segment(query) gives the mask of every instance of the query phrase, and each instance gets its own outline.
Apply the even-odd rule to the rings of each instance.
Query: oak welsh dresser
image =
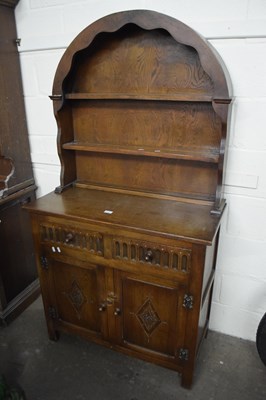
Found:
[[[51,97],[58,126],[58,151],[61,162],[61,185],[52,193],[27,206],[31,214],[36,253],[47,324],[50,338],[56,340],[61,331],[70,332],[133,356],[176,370],[182,375],[182,386],[191,387],[197,352],[208,328],[220,225],[225,203],[223,196],[223,172],[228,113],[230,104],[229,83],[224,66],[208,43],[191,29],[175,19],[152,11],[134,10],[109,15],[93,23],[80,33],[67,49],[58,65]]]

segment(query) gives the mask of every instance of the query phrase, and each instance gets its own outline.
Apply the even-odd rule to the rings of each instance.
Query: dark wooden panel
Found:
[[[113,101],[84,101],[73,104],[73,118],[74,140],[81,142],[85,142],[97,144],[109,144],[121,146],[135,146],[153,148],[159,150],[168,149],[172,151],[179,150],[182,148],[193,151],[197,149],[204,152],[204,148],[216,150],[219,148],[221,137],[221,124],[220,119],[214,111],[210,103],[161,102],[143,101]]]
[[[8,7],[15,8],[19,1],[20,0],[0,0],[0,5],[2,5]]]
[[[28,306],[33,302],[40,293],[39,282],[37,277],[37,273],[35,261],[35,255],[30,228],[30,222],[28,213],[22,209],[23,204],[35,200],[35,188],[29,187],[0,200],[0,243],[1,251],[0,274],[0,323],[6,324],[10,322],[16,317]]]
[[[122,280],[123,304],[122,312],[123,326],[123,331],[122,338],[126,343],[135,345],[164,354],[175,356],[179,333],[176,329],[177,323],[177,312],[172,311],[178,309],[179,294],[177,289],[167,287],[160,285],[156,285],[149,282],[142,282],[129,277]]]
[[[10,321],[25,309],[36,297],[39,293],[39,286],[35,264],[34,254],[29,217],[22,207],[24,203],[35,199],[35,188],[31,163],[25,111],[19,57],[16,41],[17,37],[14,13],[14,9],[18,0],[1,0],[0,5],[0,239],[1,251],[0,274],[0,322],[6,323]]]
[[[5,6],[0,6],[0,105],[0,155],[11,159],[14,165],[14,173],[8,178],[7,188],[15,187],[16,190],[26,187],[33,183],[33,176],[31,163],[24,102],[19,57],[15,40],[17,38],[14,14],[13,9]]]
[[[77,65],[75,73],[75,78],[68,86],[69,91],[77,92],[128,93],[164,93],[167,86],[167,93],[185,92],[207,94],[213,94],[213,85],[211,80],[202,68],[196,49],[176,42],[169,33],[162,29],[146,31],[130,23],[115,33],[98,35],[90,47],[79,55],[76,61]]]
[[[56,303],[58,315],[58,318],[63,321],[80,326],[95,332],[100,332],[100,317],[101,315],[98,309],[100,302],[98,298],[99,289],[97,283],[97,267],[92,267],[82,268],[65,263],[53,260],[49,268],[53,268],[51,272],[56,290]]]
[[[21,208],[24,203],[35,199],[34,191],[29,193],[17,195],[16,197],[0,206],[0,232],[1,254],[0,272],[4,288],[7,304],[13,299],[37,278],[37,271],[35,265],[35,259],[31,233],[30,228],[30,222],[28,213]]]
[[[139,157],[125,157],[118,155],[111,156],[107,154],[89,154],[80,152],[77,157],[77,179],[92,184],[97,184],[126,189],[132,189],[142,191],[149,191],[155,193],[161,193],[179,196],[209,200],[214,200],[217,180],[217,165],[201,163],[189,163],[186,161],[175,161],[167,159]]]

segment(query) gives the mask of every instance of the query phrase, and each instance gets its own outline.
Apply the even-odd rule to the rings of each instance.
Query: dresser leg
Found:
[[[53,341],[58,341],[60,336],[59,331],[58,332],[55,328],[54,330],[54,325],[52,321],[48,319],[46,322],[47,322],[47,326],[48,334],[49,339]]]
[[[187,389],[190,389],[192,385],[193,379],[193,371],[184,369],[184,370],[181,377],[181,386]]]
[[[48,335],[50,340],[54,341],[58,341],[60,337],[60,336],[59,332],[53,329],[52,330],[48,328]]]

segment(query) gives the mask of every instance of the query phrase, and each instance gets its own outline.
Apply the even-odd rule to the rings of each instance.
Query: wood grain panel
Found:
[[[89,48],[80,53],[77,60],[78,67],[75,72],[75,77],[73,81],[71,73],[66,86],[68,91],[77,92],[145,93],[175,93],[179,91],[199,92],[213,94],[213,83],[200,64],[199,57],[195,49],[176,42],[169,33],[162,29],[146,31],[132,24],[128,24],[117,32],[109,34],[102,33],[97,36]]]
[[[122,281],[123,301],[123,310],[122,314],[123,320],[123,338],[126,342],[151,350],[161,353],[167,354],[175,356],[176,344],[178,333],[174,329],[177,322],[177,313],[172,311],[178,309],[178,290],[163,286],[156,285],[146,282],[142,282],[128,277]]]
[[[97,267],[87,268],[81,268],[75,267],[69,264],[53,261],[52,272],[54,284],[57,289],[56,294],[57,309],[59,318],[72,324],[77,324],[93,331],[98,332],[100,331],[100,317],[98,309],[99,305],[98,295],[97,274]]]
[[[97,144],[109,144],[121,146],[130,146],[153,147],[156,149],[170,149],[174,151],[181,148],[192,149],[197,148],[204,152],[204,147],[208,149],[218,149],[220,142],[220,137],[221,123],[220,119],[214,111],[210,103],[187,103],[183,102],[177,103],[173,102],[133,101],[125,101],[82,101],[73,104],[73,120],[74,140],[81,142],[85,142]]]
[[[142,157],[142,161],[140,164],[138,156],[126,157],[118,155],[99,154],[78,152],[77,159],[77,179],[92,184],[104,185],[126,189],[143,190],[159,193],[169,194],[206,199],[211,199],[215,196],[216,184],[217,166],[210,164],[197,163],[191,164],[191,163],[166,159]]]

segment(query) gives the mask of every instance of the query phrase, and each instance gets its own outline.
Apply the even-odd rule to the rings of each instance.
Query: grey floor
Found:
[[[180,379],[177,373],[139,360],[133,359],[105,348],[65,334],[55,343],[48,340],[41,301],[39,299],[7,327],[0,328],[0,374],[4,374],[8,383],[22,387],[28,400],[143,400],[180,400],[184,399],[203,400],[247,400],[266,399],[266,369],[257,355],[256,348],[254,343],[211,332],[205,341],[200,353],[195,374],[194,384],[191,390],[187,390],[180,387]]]

